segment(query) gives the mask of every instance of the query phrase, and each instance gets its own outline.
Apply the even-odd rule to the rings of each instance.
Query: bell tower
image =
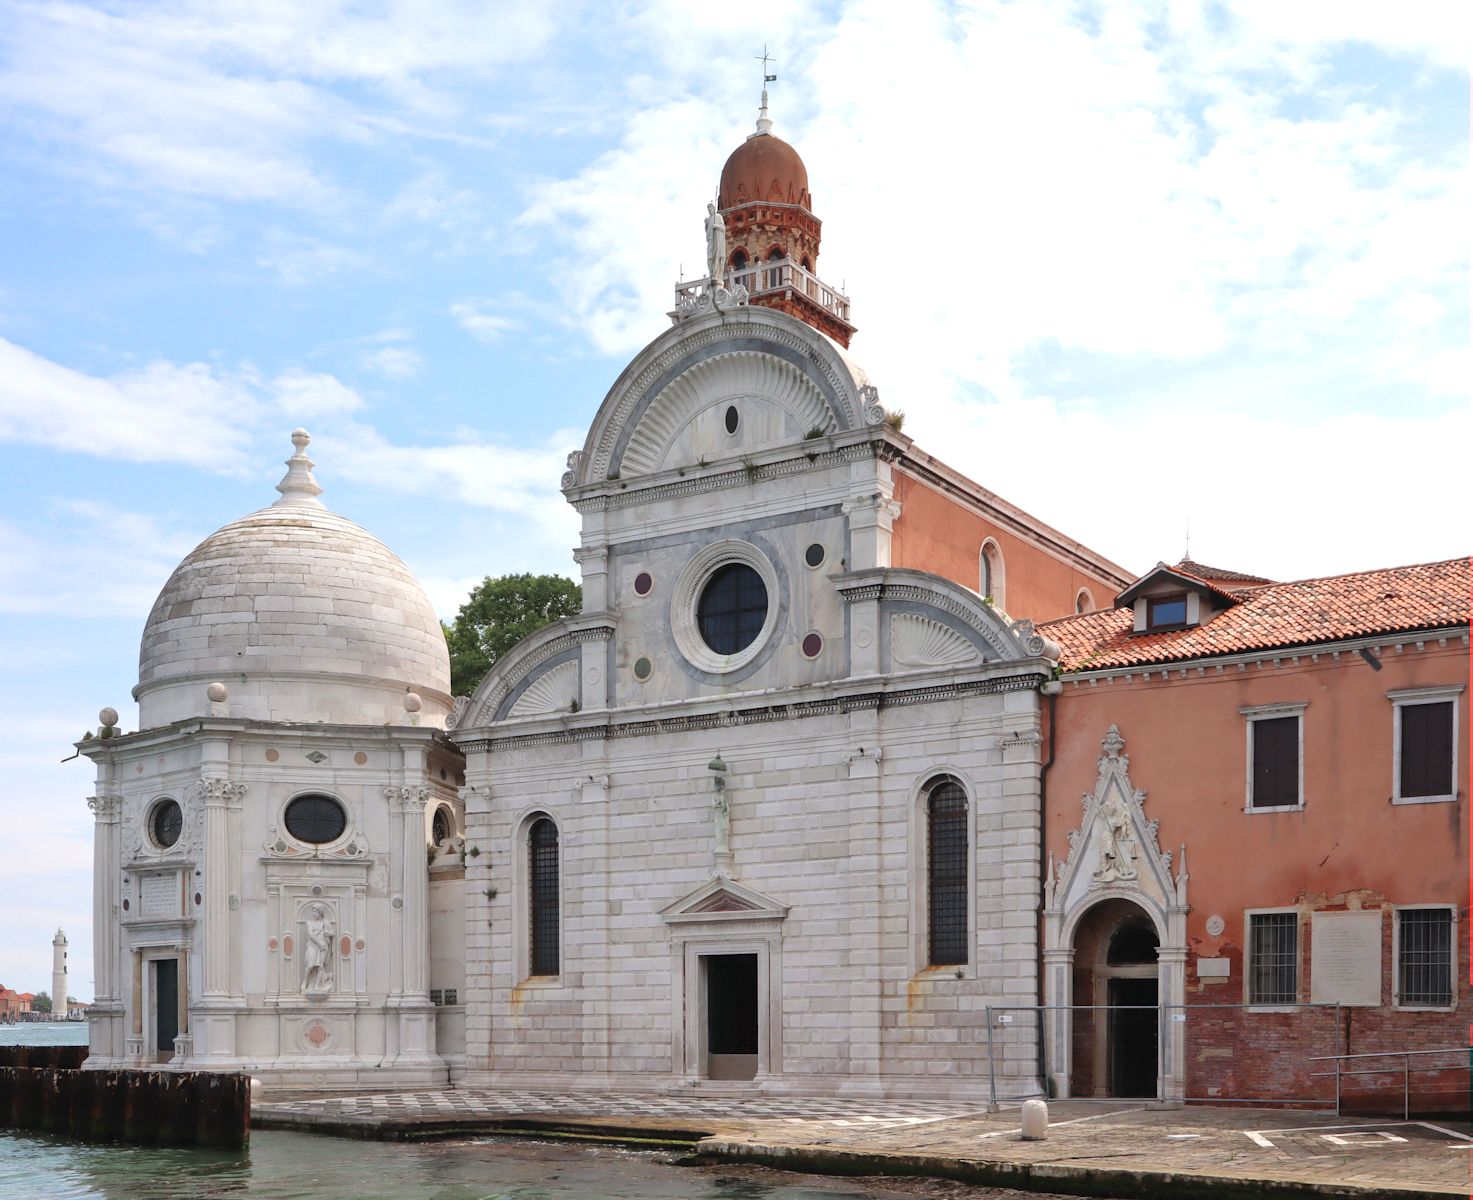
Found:
[[[817,269],[823,223],[814,215],[806,168],[796,149],[772,133],[768,93],[764,85],[755,131],[729,156],[721,173],[714,211],[707,225],[708,262],[706,279],[676,284],[676,307],[670,314],[675,322],[695,313],[746,303],[777,309],[809,324],[847,348],[854,333],[848,296],[818,278]]]

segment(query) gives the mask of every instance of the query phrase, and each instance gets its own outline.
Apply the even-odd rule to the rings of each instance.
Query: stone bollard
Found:
[[[1048,1112],[1046,1104],[1041,1100],[1026,1100],[1022,1107],[1022,1140],[1043,1140],[1047,1138]]]
[[[129,1143],[146,1145],[155,1143],[157,1139],[159,1115],[159,1100],[161,1080],[158,1072],[133,1071],[127,1072],[124,1080],[125,1096],[123,1139]]]

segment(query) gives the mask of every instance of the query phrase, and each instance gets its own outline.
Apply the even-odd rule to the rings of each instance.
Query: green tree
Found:
[[[49,993],[44,991],[35,994],[32,1000],[31,1007],[31,1011],[39,1013],[48,1013],[52,1012],[53,1005]]]
[[[452,691],[456,695],[470,695],[496,661],[521,639],[560,618],[578,613],[581,609],[581,586],[562,576],[519,574],[485,578],[473,591],[445,632],[450,654]]]

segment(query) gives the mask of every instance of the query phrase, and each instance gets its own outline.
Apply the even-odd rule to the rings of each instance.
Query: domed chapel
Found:
[[[1103,637],[1191,638],[1209,620],[1228,623],[1262,580],[1183,563],[1141,579],[1005,501],[913,443],[848,349],[855,331],[849,298],[818,275],[822,228],[799,152],[773,134],[765,90],[755,130],[728,157],[706,217],[706,274],[677,284],[669,323],[614,380],[560,482],[580,521],[581,612],[534,633],[500,659],[470,697],[451,697],[446,643],[425,592],[387,546],[323,504],[301,429],[274,502],[206,537],[164,583],[139,648],[139,731],[119,733],[114,712],[81,748],[96,764],[95,979],[89,1066],[245,1070],[278,1090],[451,1085],[981,1097],[1071,1088],[1067,1055],[1096,1053],[1061,1025],[1030,1019],[986,1027],[989,1007],[1067,1003],[1079,915],[1107,897],[1150,942],[1152,1003],[1180,1003],[1187,983],[1187,872],[1159,847],[1113,723],[1099,765],[1100,819],[1077,814],[1112,707],[1073,737],[1083,755],[1072,808],[1044,830],[1062,654],[1086,670]],[[1185,1069],[1180,1029],[1163,1021],[1150,1050],[1167,1094],[1181,1095]],[[1123,1086],[1100,1071],[1072,1080],[1076,1091]]]

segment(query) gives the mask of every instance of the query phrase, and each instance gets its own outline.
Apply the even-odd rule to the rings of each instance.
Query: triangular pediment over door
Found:
[[[661,910],[659,915],[669,924],[685,924],[699,922],[735,922],[784,920],[790,907],[763,893],[719,874]]]

